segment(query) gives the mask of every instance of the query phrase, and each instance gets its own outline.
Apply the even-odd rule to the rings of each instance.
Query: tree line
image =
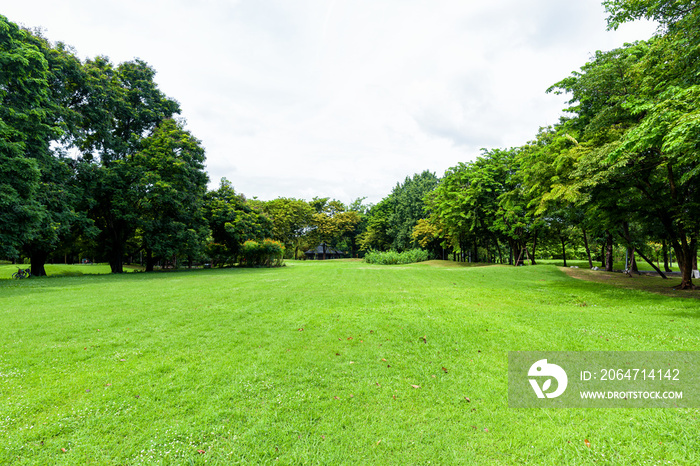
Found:
[[[525,258],[534,264],[538,248],[545,247],[550,251],[558,248],[566,266],[567,247],[582,245],[591,268],[595,256],[607,270],[612,270],[614,247],[626,248],[631,261],[627,267],[636,270],[636,255],[665,276],[653,260],[654,246],[659,247],[667,263],[670,252],[676,257],[682,274],[681,289],[693,288],[691,271],[697,270],[698,235],[700,228],[700,12],[697,0],[613,0],[604,2],[610,29],[625,22],[643,18],[659,22],[659,32],[648,41],[640,41],[606,52],[599,52],[577,72],[550,87],[548,92],[569,94],[567,114],[558,124],[541,129],[532,141],[511,149],[483,149],[477,160],[450,168],[423,200],[423,214],[416,222],[410,237],[426,249],[448,248],[455,259],[520,264]],[[376,248],[403,247],[400,235],[390,238],[384,234],[393,231],[387,222],[396,211],[384,209],[395,200],[394,193],[369,211],[366,241]]]
[[[536,250],[543,240],[558,242],[566,262],[566,246],[579,239],[583,243],[589,263],[593,267],[591,247],[595,245],[601,249],[602,265],[611,271],[613,246],[626,247],[635,269],[635,254],[662,274],[651,258],[651,244],[660,244],[665,256],[668,247],[676,257],[682,273],[681,289],[693,288],[691,272],[697,268],[698,235],[700,228],[700,13],[697,1],[612,0],[604,2],[611,29],[627,21],[643,18],[657,21],[661,26],[656,36],[606,52],[599,52],[579,70],[551,87],[548,92],[571,95],[566,117],[553,127],[541,128],[535,139],[522,146],[506,150],[484,150],[475,162],[460,164],[447,171],[437,188],[424,199],[429,214],[413,232],[424,243],[436,238],[462,252],[470,249],[477,260],[477,245],[501,255],[500,245],[505,245],[519,257],[535,258]]]
[[[68,255],[108,260],[114,273],[123,272],[124,261],[139,257],[148,269],[170,262],[225,265],[243,261],[254,251],[284,250],[285,257],[301,257],[306,249],[322,244],[356,256],[363,251],[406,251],[420,246],[438,258],[520,264],[527,260],[534,264],[543,251],[567,259],[572,250],[612,271],[614,248],[626,248],[634,270],[637,256],[653,265],[656,252],[674,255],[682,272],[682,288],[692,288],[692,270],[697,268],[698,235],[700,231],[699,148],[700,15],[696,0],[612,0],[604,2],[610,28],[642,17],[661,24],[655,37],[596,54],[576,72],[550,87],[549,92],[570,95],[568,114],[555,125],[541,129],[531,142],[511,149],[483,149],[477,159],[448,169],[441,178],[428,171],[408,177],[376,205],[365,205],[362,197],[347,205],[331,198],[258,200],[245,198],[224,178],[218,188],[208,192],[202,145],[185,127],[178,103],[161,92],[154,81],[155,70],[139,59],[114,66],[105,56],[80,62],[68,45],[49,43],[40,33],[23,30],[0,16],[0,99],[0,256],[8,258],[30,257],[34,274],[41,275],[47,257]]]

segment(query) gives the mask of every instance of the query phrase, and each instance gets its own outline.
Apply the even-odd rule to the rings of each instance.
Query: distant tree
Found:
[[[326,258],[326,249],[333,246],[347,233],[353,230],[361,220],[360,214],[356,211],[347,210],[346,206],[340,201],[316,197],[309,203],[315,211],[312,217],[312,227],[310,231],[310,235],[316,243],[321,243],[323,247],[323,259]]]
[[[279,198],[269,201],[260,203],[260,207],[262,211],[272,222],[272,230],[271,237],[276,240],[282,242],[288,250],[293,251],[293,256],[297,257],[303,236],[305,235],[311,226],[312,218],[314,211],[307,201],[290,198]]]
[[[211,232],[211,241],[207,247],[208,253],[217,264],[233,264],[240,255],[242,245],[248,240],[260,241],[271,236],[273,225],[272,221],[263,214],[254,210],[248,205],[244,196],[236,193],[231,183],[226,178],[222,178],[218,190],[208,192],[205,196],[204,210]]]
[[[392,239],[392,248],[398,251],[408,250],[417,247],[417,242],[412,238],[413,229],[420,219],[427,218],[428,214],[425,208],[424,197],[438,185],[438,178],[434,173],[427,171],[407,177],[402,184],[398,183],[391,193],[392,212],[389,214],[388,223],[389,228],[387,233]]]
[[[386,251],[391,248],[393,240],[389,234],[389,219],[394,207],[393,197],[389,195],[378,203],[370,208],[366,215],[366,226],[364,230],[357,239],[359,248],[366,251],[369,250]]]

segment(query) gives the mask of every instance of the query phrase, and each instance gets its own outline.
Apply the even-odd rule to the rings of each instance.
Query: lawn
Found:
[[[507,391],[507,351],[590,351],[603,350],[694,351],[700,348],[700,302],[572,278],[555,266],[519,267],[463,267],[433,262],[401,266],[375,266],[353,261],[293,262],[280,269],[217,269],[146,274],[69,276],[24,280],[0,280],[0,464],[7,464],[469,464],[700,464],[700,409],[509,409]]]

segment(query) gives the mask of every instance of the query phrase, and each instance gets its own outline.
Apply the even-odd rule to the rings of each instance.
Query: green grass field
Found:
[[[69,276],[0,282],[0,464],[397,464],[700,464],[700,409],[509,409],[507,393],[507,352],[517,350],[605,350],[694,351],[700,349],[700,302],[571,278],[554,266],[522,267],[470,267],[432,262],[402,266],[374,266],[354,261],[294,262],[280,269],[217,269],[148,274]]]

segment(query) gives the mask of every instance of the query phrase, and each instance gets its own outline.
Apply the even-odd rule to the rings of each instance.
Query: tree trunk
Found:
[[[664,279],[668,279],[668,277],[651,261],[645,256],[643,254],[641,251],[637,251],[637,252],[640,256],[644,260],[652,266],[657,273]]]
[[[565,245],[565,241],[564,237],[560,236],[560,238],[562,246],[563,264],[564,267],[567,267],[566,252]]]
[[[148,248],[146,248],[146,266],[145,271],[148,272],[153,272],[154,270],[155,261],[152,254],[152,250]]]
[[[605,268],[606,271],[611,272],[613,271],[613,241],[612,234],[606,230],[607,235],[606,240]]]
[[[44,251],[32,251],[30,255],[30,260],[31,276],[46,276],[45,265],[46,260],[49,254]]]
[[[669,265],[668,246],[666,240],[662,240],[662,250],[664,265],[664,271],[666,272],[670,272],[672,271]]]
[[[535,258],[538,235],[536,230],[534,236],[533,241],[532,252],[530,256],[531,265],[537,265],[536,262]]]
[[[585,228],[582,228],[583,237],[585,249],[587,256],[590,268],[593,268],[593,264],[588,242]]]
[[[605,239],[601,247],[601,268],[606,268],[606,259],[605,261],[606,256],[606,252],[607,242],[606,243]]]
[[[631,258],[631,262],[630,271],[633,273],[637,273],[635,274],[640,275],[637,264],[635,256],[635,249],[633,248],[632,247],[630,252]]]
[[[697,247],[697,238],[693,238],[689,243],[684,237],[680,242],[674,240],[672,244],[682,276],[682,280],[679,288],[683,290],[691,289],[695,289],[692,282],[693,257],[696,253]]]
[[[509,265],[513,265],[513,244],[511,240],[509,243]]]

